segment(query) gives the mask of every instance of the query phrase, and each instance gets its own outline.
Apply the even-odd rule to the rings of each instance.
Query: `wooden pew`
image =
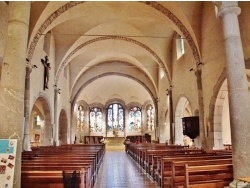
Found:
[[[63,179],[62,172],[66,170],[66,171],[70,172],[77,171],[77,178],[80,183],[78,187],[84,188],[88,188],[93,187],[95,181],[95,177],[98,170],[98,166],[102,160],[105,150],[102,143],[102,145],[95,145],[97,146],[90,145],[86,146],[82,145],[78,145],[54,147],[41,147],[37,148],[33,151],[29,152],[23,152],[22,159],[22,187],[38,187],[34,185],[43,185],[43,187],[63,187]]]
[[[143,168],[147,170],[145,171],[148,173],[150,173],[150,167],[152,164],[154,154],[155,155],[168,155],[168,156],[172,155],[187,154],[200,154],[204,153],[204,150],[200,149],[171,149],[159,150],[155,149],[157,150],[146,150],[144,154],[144,157],[140,160],[143,160],[142,165],[143,163]]]
[[[208,187],[211,188],[224,187],[229,185],[233,180],[233,165],[231,164],[225,164],[211,165],[193,166],[189,166],[187,163],[185,166],[185,183],[184,187],[187,188],[204,188]]]
[[[232,181],[233,173],[233,172],[232,168],[230,168],[226,169],[226,171],[223,170],[219,171],[218,168],[212,168],[217,166],[218,165],[229,165],[232,167],[232,163],[232,159],[212,159],[208,160],[204,159],[199,159],[201,160],[180,161],[173,161],[171,165],[171,178],[167,178],[168,181],[163,184],[164,185],[169,183],[171,187],[175,187],[184,186],[187,181],[194,183],[196,181],[197,184],[199,184],[199,181],[203,181],[205,185],[205,183],[214,183],[215,178],[223,180],[226,178]],[[186,170],[187,165],[191,170],[190,169],[191,174],[190,175],[188,169]],[[188,175],[189,180],[186,180],[186,176],[188,172],[189,177]],[[225,173],[229,174],[225,176],[224,177]],[[200,167],[196,169],[195,167]],[[224,175],[219,175],[222,174]]]
[[[176,165],[178,169],[180,165],[181,167],[183,177],[184,175],[184,165],[188,163],[191,164],[203,164],[203,160],[205,165],[206,162],[204,161],[214,161],[209,163],[217,163],[217,161],[222,160],[227,160],[232,162],[232,157],[230,156],[208,156],[204,155],[202,156],[178,156],[162,158],[160,164],[160,169],[157,169],[156,175],[158,175],[158,178],[157,178],[159,186],[162,187],[166,186],[167,185],[172,185],[176,182],[172,181],[173,178],[175,178],[176,172],[179,170],[175,169]]]
[[[62,171],[58,171],[52,170],[54,171],[24,171],[22,172],[22,176],[21,187],[24,188],[29,188],[33,187],[38,188],[64,188],[63,177]],[[86,185],[86,179],[85,181],[86,176],[86,172],[82,171],[77,171],[77,181],[79,184],[78,188],[86,188],[90,187]],[[73,173],[73,171],[67,171],[67,173]]]

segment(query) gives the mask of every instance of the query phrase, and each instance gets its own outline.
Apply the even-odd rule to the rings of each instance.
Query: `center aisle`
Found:
[[[104,156],[103,163],[99,171],[96,183],[94,187],[95,188],[158,188],[158,186],[151,180],[146,175],[129,156],[129,155],[124,152],[126,151],[106,151]]]

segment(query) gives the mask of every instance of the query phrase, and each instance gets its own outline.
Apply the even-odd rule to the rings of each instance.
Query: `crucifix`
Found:
[[[50,64],[48,58],[48,56],[45,56],[45,59],[41,59],[41,61],[44,67],[44,90],[47,89],[48,89],[49,75],[49,70],[51,69]]]

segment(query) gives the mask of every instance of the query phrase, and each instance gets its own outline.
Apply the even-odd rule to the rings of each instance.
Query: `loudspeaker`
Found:
[[[187,135],[188,136],[192,139],[195,139],[199,134],[199,117],[197,116],[194,116],[190,117],[186,117],[182,118],[183,130],[183,135]]]

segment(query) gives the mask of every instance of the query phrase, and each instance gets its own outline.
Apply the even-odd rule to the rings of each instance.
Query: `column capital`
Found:
[[[236,14],[237,16],[241,13],[241,9],[238,7],[238,3],[237,1],[227,2],[222,1],[220,2],[216,2],[215,4],[218,8],[218,17],[223,17],[225,15],[232,13]]]
[[[27,63],[26,66],[26,71],[29,71],[31,74],[32,70],[32,65],[29,63]]]

